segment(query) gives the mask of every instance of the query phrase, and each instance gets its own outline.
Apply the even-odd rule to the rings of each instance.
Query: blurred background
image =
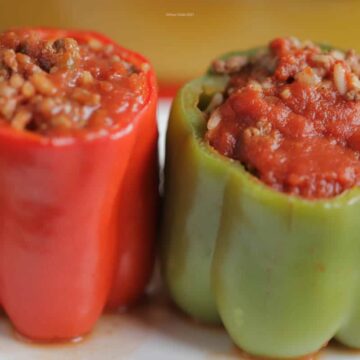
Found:
[[[293,35],[298,37],[332,44],[344,48],[355,48],[360,50],[360,0],[304,0],[300,1],[282,0],[128,0],[0,0],[0,28],[4,29],[16,26],[38,25],[93,29],[102,32],[115,39],[123,45],[146,55],[153,63],[158,73],[161,93],[165,95],[173,93],[174,89],[187,80],[202,73],[212,58],[224,52],[231,50],[257,46],[268,42],[271,38],[282,35]]]

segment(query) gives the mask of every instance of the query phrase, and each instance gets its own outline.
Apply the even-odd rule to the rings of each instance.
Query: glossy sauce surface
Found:
[[[360,184],[360,105],[359,56],[353,52],[325,51],[310,42],[300,43],[297,39],[281,38],[271,42],[267,51],[250,58],[239,57],[230,59],[226,62],[217,61],[212,65],[215,72],[230,74],[230,81],[223,100],[219,106],[211,110],[206,138],[213,147],[223,155],[242,162],[248,171],[270,186],[278,190],[312,199],[332,197]]]

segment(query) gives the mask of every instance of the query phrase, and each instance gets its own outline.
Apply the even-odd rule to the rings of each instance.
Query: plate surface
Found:
[[[115,359],[138,360],[212,360],[216,359],[223,360],[250,359],[241,354],[231,342],[223,329],[214,327],[206,327],[195,323],[176,310],[162,294],[160,288],[154,288],[151,295],[142,303],[125,313],[107,314],[103,315],[92,334],[79,343],[64,345],[45,345],[41,346],[29,344],[17,339],[11,326],[6,318],[0,319],[0,360],[110,360]],[[353,352],[331,346],[313,358],[319,360],[349,360],[360,359],[360,352]],[[164,160],[164,137],[170,102],[169,100],[162,100],[159,105],[160,159]]]
[[[9,323],[5,318],[0,320],[0,360],[113,360],[117,359],[138,360],[254,360],[240,352],[231,342],[224,329],[220,327],[212,327],[199,325],[179,312],[161,292],[158,286],[144,301],[128,311],[102,315],[93,333],[78,343],[62,345],[39,345],[27,344],[17,338]],[[352,352],[332,346],[317,355],[306,360],[349,360],[360,359],[360,353]]]

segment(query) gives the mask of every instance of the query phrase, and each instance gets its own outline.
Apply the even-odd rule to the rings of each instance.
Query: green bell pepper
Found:
[[[209,74],[188,83],[179,91],[172,106],[167,136],[164,214],[162,228],[162,270],[167,287],[175,303],[190,316],[208,323],[222,323],[235,343],[249,353],[262,356],[281,358],[302,356],[318,350],[334,337],[345,345],[360,348],[360,189],[356,188],[328,200],[310,200],[278,192],[265,185],[245,170],[240,163],[220,155],[203,140],[207,122],[202,112],[214,92],[223,91],[228,79],[224,76]]]

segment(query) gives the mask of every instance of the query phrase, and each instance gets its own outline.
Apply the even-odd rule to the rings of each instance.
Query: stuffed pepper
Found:
[[[360,222],[360,58],[353,50],[344,52],[293,38],[277,38],[268,47],[230,54],[215,60],[207,74],[186,84],[179,92],[172,107],[167,138],[164,221],[162,228],[162,269],[167,286],[175,303],[192,317],[208,323],[222,323],[235,343],[250,354],[276,358],[296,357],[316,352],[334,337],[345,345],[360,348],[360,290],[359,286]]]
[[[150,276],[153,262],[153,246],[156,228],[157,198],[157,132],[155,116],[157,91],[154,72],[145,58],[118,45],[109,39],[97,33],[51,29],[20,29],[0,34],[0,185],[0,302],[18,333],[37,341],[61,341],[89,333],[105,306],[113,308],[130,304],[140,296]]]

